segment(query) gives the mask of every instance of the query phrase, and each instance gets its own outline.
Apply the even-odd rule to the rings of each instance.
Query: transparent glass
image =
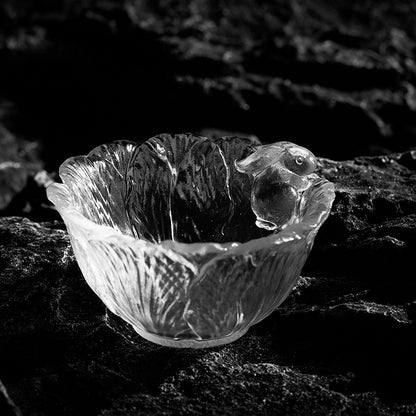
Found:
[[[97,147],[87,155],[68,159],[60,167],[61,183],[53,183],[47,188],[48,197],[55,205],[65,222],[80,269],[89,285],[111,311],[130,323],[141,336],[153,342],[166,346],[200,348],[229,343],[243,335],[249,327],[263,319],[282,303],[295,284],[312,246],[316,233],[329,214],[334,197],[333,184],[313,174],[314,159],[307,150],[286,142],[265,146],[249,139],[227,138],[212,140],[187,134],[174,136],[159,135],[141,144],[123,141]],[[299,161],[299,149],[304,158],[304,166],[290,164]]]

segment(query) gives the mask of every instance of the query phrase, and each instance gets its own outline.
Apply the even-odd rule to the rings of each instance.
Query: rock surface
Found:
[[[415,145],[416,114],[416,10],[413,0],[369,2],[314,0],[301,1],[293,0],[262,1],[254,6],[252,0],[97,0],[42,0],[3,0],[0,5],[0,91],[3,96],[14,103],[19,111],[13,121],[18,133],[31,139],[36,137],[43,143],[46,169],[55,169],[68,156],[85,153],[95,145],[118,139],[147,138],[165,131],[172,133],[225,130],[257,135],[263,142],[287,139],[313,149],[318,155],[339,159],[404,150]]]
[[[35,153],[36,144],[31,144],[18,139],[10,132],[6,128],[0,124],[0,213],[14,203],[13,199],[19,195],[27,185],[30,177],[41,168],[41,164]]]
[[[19,217],[0,218],[0,377],[5,387],[4,395],[14,401],[24,415],[117,415],[216,414],[317,415],[328,414],[351,415],[416,415],[416,392],[412,380],[416,371],[415,351],[416,347],[416,282],[412,272],[416,242],[416,159],[413,151],[389,156],[360,158],[346,162],[320,161],[321,174],[336,183],[337,195],[332,214],[321,230],[300,282],[282,307],[236,342],[227,346],[199,351],[175,350],[154,345],[140,338],[127,324],[108,312],[84,281],[72,253],[67,235],[60,222],[38,223]]]

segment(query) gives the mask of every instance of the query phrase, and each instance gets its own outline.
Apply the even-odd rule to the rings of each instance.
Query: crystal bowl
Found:
[[[70,158],[61,165],[59,173],[63,183],[52,183],[47,190],[48,197],[55,205],[66,225],[78,264],[88,284],[112,312],[131,324],[141,336],[157,344],[174,347],[203,348],[232,342],[242,336],[250,326],[262,320],[284,301],[295,284],[310,251],[317,231],[329,214],[334,197],[333,184],[313,174],[308,175],[309,187],[302,191],[290,220],[272,232],[258,226],[252,207],[252,189],[255,176],[243,173],[236,162],[249,157],[261,147],[255,140],[228,137],[214,140],[185,134],[176,136],[160,135],[140,144],[124,141],[98,146],[87,155]]]

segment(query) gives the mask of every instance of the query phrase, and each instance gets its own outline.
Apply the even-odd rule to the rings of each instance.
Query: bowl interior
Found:
[[[271,233],[256,226],[256,218],[251,208],[250,197],[253,178],[237,171],[233,161],[245,158],[260,144],[256,140],[237,138],[223,138],[212,140],[187,134],[174,136],[160,135],[148,140],[141,145],[123,141],[97,147],[86,156],[70,158],[60,166],[60,176],[71,192],[73,206],[87,218],[100,225],[108,225],[134,237],[158,243],[165,240],[172,240],[184,243],[206,242],[210,241],[221,243],[232,241],[245,242]],[[315,184],[306,192],[299,210],[299,222],[309,212],[317,209],[312,200],[316,200],[322,184],[317,177]]]

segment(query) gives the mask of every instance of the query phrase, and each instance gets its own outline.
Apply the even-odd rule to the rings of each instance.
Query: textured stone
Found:
[[[26,186],[31,175],[33,176],[36,171],[40,169],[41,164],[35,153],[36,145],[19,140],[10,132],[6,128],[0,124],[0,212],[7,209],[14,199]]]
[[[412,281],[412,253],[416,247],[415,233],[416,229],[416,168],[413,150],[405,153],[378,157],[361,157],[352,161],[338,162],[321,160],[321,174],[336,184],[336,200],[329,218],[318,236],[319,244],[313,260],[310,264],[312,270],[315,264],[322,273],[337,273],[339,264],[343,264],[342,272],[347,275],[359,275],[368,279],[381,280],[396,284],[405,280]]]
[[[0,376],[10,397],[24,414],[66,415],[97,414],[104,416],[160,414],[263,414],[302,415],[306,414],[379,415],[412,415],[416,413],[416,396],[412,380],[416,371],[415,349],[416,287],[412,274],[403,265],[412,265],[416,236],[415,194],[413,156],[409,153],[381,157],[361,158],[345,162],[320,160],[321,173],[336,183],[337,195],[332,214],[317,240],[302,278],[282,307],[236,342],[227,346],[204,350],[176,350],[156,346],[142,339],[125,323],[107,311],[84,281],[73,256],[67,235],[60,222],[36,223],[18,217],[0,218]]]
[[[163,132],[199,131],[212,128],[257,135],[264,142],[287,139],[310,148],[322,156],[340,159],[405,150],[414,145],[416,101],[415,75],[416,15],[412,0],[358,3],[345,1],[264,1],[254,7],[250,0],[217,1],[207,0],[152,0],[62,1],[4,0],[0,6],[0,53],[2,60],[0,71],[0,90],[19,107],[18,126],[23,135],[39,137],[43,145],[48,170],[55,169],[60,162],[72,154],[83,153],[95,145],[116,139],[145,138]]]

